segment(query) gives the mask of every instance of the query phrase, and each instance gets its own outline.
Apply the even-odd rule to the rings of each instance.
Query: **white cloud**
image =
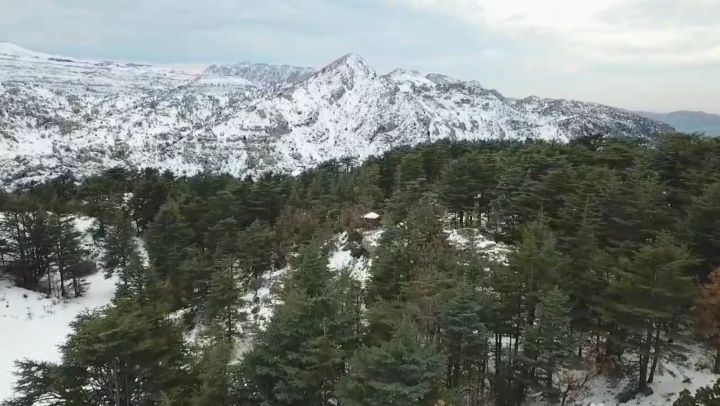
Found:
[[[546,40],[546,47],[560,47],[568,53],[589,62],[614,63],[650,63],[662,65],[683,65],[696,66],[720,64],[718,46],[720,39],[720,1],[715,0],[459,0],[393,0],[421,9],[446,13],[510,37],[526,41]]]

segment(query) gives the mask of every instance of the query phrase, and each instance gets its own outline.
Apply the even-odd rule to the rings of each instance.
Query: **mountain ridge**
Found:
[[[0,55],[0,179],[5,187],[21,185],[70,172],[81,178],[112,166],[169,169],[181,175],[206,171],[255,176],[268,172],[297,173],[329,159],[350,157],[361,160],[394,147],[442,140],[541,139],[565,142],[585,134],[618,136],[649,137],[674,130],[671,126],[600,104],[541,98],[510,99],[473,81],[466,82],[435,73],[426,75],[400,68],[381,76],[357,54],[347,54],[319,69],[281,65],[243,63],[211,66],[199,74],[158,66],[81,60],[18,50],[6,45]]]
[[[702,111],[679,110],[667,113],[658,113],[638,111],[633,113],[649,118],[666,123],[674,127],[678,130],[683,132],[704,134],[712,136],[720,136],[720,114],[709,113]]]

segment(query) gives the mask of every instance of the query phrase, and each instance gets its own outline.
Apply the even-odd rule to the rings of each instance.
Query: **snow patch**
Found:
[[[16,287],[10,280],[0,279],[0,349],[0,400],[12,397],[15,378],[13,374],[15,361],[27,358],[40,361],[58,362],[62,359],[58,346],[64,343],[67,337],[72,331],[70,324],[78,315],[86,311],[100,308],[109,304],[114,296],[117,278],[105,279],[98,263],[98,271],[84,278],[87,288],[82,297],[63,299],[54,297],[48,298],[45,294]],[[77,215],[74,220],[76,228],[82,233],[82,244],[89,253],[89,259],[98,262],[102,250],[90,234],[96,223],[97,219]]]
[[[712,373],[710,368],[712,364],[712,351],[698,344],[692,344],[685,354],[688,359],[677,366],[670,366],[664,373],[656,375],[653,383],[648,386],[653,390],[653,394],[649,396],[640,395],[624,404],[630,406],[655,406],[665,404],[671,404],[675,401],[682,390],[687,389],[694,395],[696,390],[703,386],[711,386],[718,380],[720,376]],[[618,405],[617,396],[629,383],[625,380],[613,383],[604,376],[599,376],[589,383],[589,395],[585,400],[585,404],[600,406]]]
[[[88,288],[82,297],[64,300],[53,298],[47,298],[44,294],[15,287],[10,281],[0,280],[0,349],[0,398],[4,399],[13,395],[14,375],[14,361],[25,358],[42,361],[58,362],[62,359],[58,346],[64,343],[71,331],[70,324],[77,316],[85,311],[100,308],[109,304],[115,293],[115,278],[105,279],[100,271],[85,278]]]
[[[449,243],[457,249],[466,250],[473,250],[477,252],[481,252],[487,255],[489,259],[499,262],[505,262],[507,255],[510,251],[509,247],[503,243],[499,243],[485,236],[478,230],[474,228],[461,228],[459,229],[446,229],[447,239]]]

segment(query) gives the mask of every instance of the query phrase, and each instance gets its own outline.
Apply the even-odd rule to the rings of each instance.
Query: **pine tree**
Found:
[[[67,216],[51,215],[48,226],[53,246],[52,249],[52,261],[54,266],[57,271],[60,284],[60,293],[62,297],[67,297],[66,282],[69,279],[72,283],[74,296],[77,297],[82,294],[83,287],[80,278],[85,275],[92,273],[95,269],[95,264],[85,260],[87,254],[82,247],[81,240],[81,233],[75,228],[75,216]]]
[[[457,221],[461,225],[467,220],[472,220],[474,215],[478,217],[487,212],[487,207],[491,198],[491,189],[494,184],[495,176],[495,166],[485,158],[480,156],[468,155],[449,162],[443,171],[439,181],[440,191],[440,198],[450,211],[456,214]]]
[[[126,215],[120,214],[115,219],[109,227],[107,233],[104,244],[104,251],[102,259],[102,264],[105,271],[106,278],[110,278],[115,273],[122,270],[128,266],[131,257],[136,249],[135,236],[135,232],[130,220]]]
[[[659,363],[664,360],[671,361],[677,350],[673,345],[672,335],[677,330],[681,315],[691,306],[696,295],[696,290],[689,271],[697,262],[683,245],[679,244],[670,233],[663,232],[658,235],[655,240],[645,245],[630,258],[622,258],[614,279],[609,288],[606,300],[600,310],[606,318],[629,332],[626,337],[615,337],[619,344],[638,353],[638,390],[642,391],[651,383]]]
[[[687,388],[679,393],[679,397],[673,404],[673,406],[716,406],[720,405],[720,380],[717,380],[713,386],[706,386],[698,388],[694,396],[690,392]]]
[[[561,393],[561,373],[563,368],[572,363],[580,337],[571,327],[569,313],[570,308],[568,296],[558,289],[558,287],[545,292],[539,304],[538,315],[536,323],[528,328],[524,338],[522,362],[524,369],[524,379],[532,388],[540,391],[545,398],[554,403],[559,402]]]
[[[18,374],[22,379],[18,388],[21,401],[18,405],[28,406],[40,400],[49,399],[56,405],[93,405],[104,404],[122,406],[162,404],[163,401],[183,405],[195,386],[195,379],[186,372],[186,351],[181,330],[157,307],[142,306],[131,299],[120,301],[101,312],[84,314],[72,323],[73,331],[68,340],[61,348],[63,354],[62,363],[57,365],[31,362],[20,362]]]
[[[0,236],[0,271],[4,270],[6,266],[6,262],[10,257],[12,253],[10,249],[9,244],[6,238]]]
[[[313,242],[301,250],[296,269],[285,283],[285,288],[281,297],[283,304],[277,309],[266,331],[260,334],[256,346],[246,355],[238,373],[238,398],[236,403],[285,405],[300,404],[330,405],[333,400],[333,391],[339,379],[344,373],[348,356],[358,343],[354,337],[357,326],[355,310],[345,302],[346,294],[340,287],[346,285],[336,280],[328,268],[328,259],[319,243]]]
[[[247,269],[247,274],[255,278],[259,277],[261,274],[271,268],[275,259],[276,235],[273,229],[267,224],[255,221],[239,234],[237,243],[239,252]]]
[[[707,186],[701,195],[693,199],[692,203],[688,209],[687,226],[688,237],[691,243],[691,246],[698,255],[711,266],[716,266],[720,265],[720,181]]]
[[[489,341],[491,334],[490,326],[491,322],[492,298],[488,292],[477,292],[473,286],[459,281],[460,286],[456,289],[455,295],[445,303],[440,326],[442,333],[441,347],[446,354],[446,367],[445,386],[463,394],[469,405],[481,405],[484,399],[486,388],[486,381],[488,374],[488,360],[490,352]]]
[[[34,259],[29,235],[30,221],[29,213],[18,211],[6,211],[0,219],[0,232],[6,239],[6,248],[7,256],[3,270],[14,278],[15,285],[21,287],[28,289],[32,289],[36,287],[37,281],[37,276],[35,273]]]
[[[569,234],[565,234],[563,240],[558,242],[567,257],[567,264],[562,268],[558,282],[561,288],[569,294],[572,306],[571,315],[573,326],[584,331],[591,329],[597,318],[596,308],[600,305],[601,299],[609,281],[609,266],[611,262],[606,252],[601,248],[598,239],[599,208],[587,198],[577,225],[577,229]]]
[[[240,335],[237,325],[244,319],[244,315],[241,313],[244,272],[241,265],[241,260],[231,254],[218,254],[214,261],[213,273],[210,282],[210,290],[207,299],[207,305],[209,317],[223,326],[225,337],[235,337]]]
[[[158,298],[160,288],[156,273],[145,264],[145,260],[142,258],[137,250],[131,251],[128,263],[118,274],[116,297],[125,298],[131,298],[142,304],[146,304]]]
[[[231,360],[233,352],[233,341],[225,338],[219,338],[210,344],[202,348],[202,352],[197,367],[197,374],[200,382],[199,387],[192,395],[190,405],[195,406],[204,406],[208,405],[223,406],[227,406],[231,405],[232,396],[231,367],[229,364]]]
[[[432,200],[424,199],[412,209],[404,223],[384,231],[374,257],[371,269],[371,279],[367,288],[368,294],[369,341],[389,339],[394,324],[401,319],[403,315],[412,315],[419,320],[421,331],[435,335],[441,309],[440,303],[442,292],[451,285],[453,262],[441,221],[442,211]]]
[[[341,403],[350,406],[375,405],[395,405],[400,406],[433,405],[441,400],[441,381],[440,358],[431,347],[421,341],[416,333],[408,323],[404,323],[391,339],[378,346],[361,348],[351,363],[349,375],[342,380],[338,389],[338,396]]]
[[[622,176],[617,174],[604,180],[604,191],[600,204],[602,211],[602,227],[598,236],[602,245],[612,248],[612,253],[618,257],[627,255],[631,252],[640,248],[649,239],[662,230],[670,230],[674,224],[665,188],[654,174],[635,169]]]
[[[717,374],[720,373],[720,268],[711,274],[707,283],[703,284],[700,289],[700,294],[697,303],[697,328],[702,335],[709,338],[713,344],[716,350],[714,361],[713,372]]]
[[[145,168],[141,173],[136,176],[131,194],[131,198],[128,204],[131,210],[133,220],[138,231],[142,232],[151,223],[161,207],[165,202],[169,193],[168,177],[161,177],[156,169]]]
[[[54,406],[70,405],[85,406],[91,406],[98,403],[93,403],[93,396],[84,393],[81,381],[78,376],[81,371],[76,371],[74,367],[54,364],[49,362],[27,360],[15,361],[15,371],[16,381],[13,387],[15,396],[2,402],[2,406],[33,406],[39,404]]]
[[[521,239],[516,249],[509,254],[508,262],[511,272],[521,276],[522,280],[521,291],[527,316],[527,325],[533,325],[535,318],[535,309],[543,292],[553,286],[566,263],[567,259],[557,250],[555,236],[548,227],[543,217],[521,228]]]
[[[155,220],[149,228],[146,240],[149,255],[153,270],[157,272],[168,290],[177,301],[181,300],[188,286],[182,284],[185,279],[181,268],[185,260],[189,257],[192,240],[191,234],[183,220],[176,202],[171,201],[163,207]]]

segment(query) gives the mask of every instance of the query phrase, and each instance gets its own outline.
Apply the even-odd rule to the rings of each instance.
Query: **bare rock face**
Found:
[[[240,176],[273,172],[296,173],[329,159],[352,157],[359,161],[394,147],[446,139],[461,140],[502,139],[541,139],[565,142],[586,134],[649,138],[674,129],[667,125],[604,105],[531,97],[519,100],[507,99],[494,90],[438,74],[422,75],[415,71],[400,69],[381,76],[360,56],[349,54],[320,69],[261,64],[214,65],[199,74],[146,65],[81,60],[38,53],[7,43],[0,43],[0,183],[5,189],[70,172],[81,178],[112,166],[155,167],[186,175],[208,170]]]

